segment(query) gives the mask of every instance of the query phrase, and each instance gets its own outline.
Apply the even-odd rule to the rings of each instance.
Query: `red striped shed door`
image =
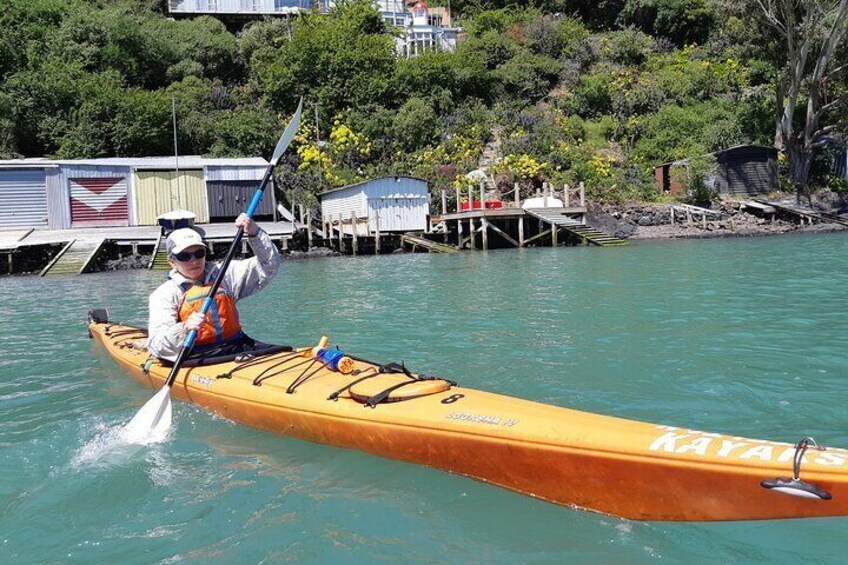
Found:
[[[71,227],[116,226],[125,226],[129,225],[126,178],[112,178],[83,178],[69,179],[71,210]]]

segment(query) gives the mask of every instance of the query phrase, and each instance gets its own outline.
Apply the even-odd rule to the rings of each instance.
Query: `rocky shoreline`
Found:
[[[743,237],[763,236],[790,233],[811,233],[845,231],[847,227],[834,223],[817,223],[802,225],[790,218],[779,214],[764,217],[742,210],[743,200],[725,200],[713,204],[711,209],[718,214],[704,223],[700,217],[689,222],[678,214],[673,224],[670,204],[625,203],[614,205],[588,204],[587,223],[598,229],[628,240],[644,240],[688,238]],[[812,210],[827,214],[845,214],[848,210],[848,197],[833,193],[820,193],[812,198]],[[780,194],[771,199],[788,203],[794,203],[794,194]]]

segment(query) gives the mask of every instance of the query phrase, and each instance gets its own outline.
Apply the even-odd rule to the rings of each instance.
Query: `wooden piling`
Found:
[[[308,223],[306,227],[307,229],[307,249],[310,250],[313,248],[313,237],[311,221],[311,209],[306,207],[306,216]]]
[[[483,251],[488,251],[488,227],[489,223],[484,216],[484,218],[481,218],[481,225],[482,243]]]
[[[524,221],[524,216],[518,218],[518,247],[524,247],[525,245]]]
[[[473,218],[469,218],[469,231],[470,245],[470,249],[475,250],[476,248],[475,235],[474,226],[474,222]]]
[[[351,222],[352,228],[352,253],[355,257],[358,253],[358,238],[357,229],[358,219],[355,212],[352,211],[350,215]]]
[[[519,183],[515,181],[514,186],[514,203],[516,208],[520,208],[520,192]]]
[[[584,182],[581,181],[579,185],[580,197],[580,205],[581,207],[585,207],[585,189]]]

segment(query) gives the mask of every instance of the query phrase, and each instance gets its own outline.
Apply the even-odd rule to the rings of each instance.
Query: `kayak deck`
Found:
[[[355,359],[351,375],[332,371],[307,352],[278,352],[257,359],[181,368],[171,391],[174,398],[191,402],[240,423],[324,444],[359,450],[389,458],[426,465],[467,476],[554,503],[587,509],[632,519],[676,521],[741,520],[848,515],[848,450],[810,446],[804,451],[791,444],[741,438],[640,422],[563,408],[456,386],[442,379],[416,380],[398,369],[381,374],[379,365]],[[162,387],[171,368],[151,358],[142,346],[144,330],[107,323],[91,323],[89,332],[126,371],[148,387]],[[794,483],[787,488],[764,488],[762,481],[793,478],[796,458],[802,483],[832,497],[828,499],[801,492]],[[364,402],[393,387],[397,389],[372,407]]]

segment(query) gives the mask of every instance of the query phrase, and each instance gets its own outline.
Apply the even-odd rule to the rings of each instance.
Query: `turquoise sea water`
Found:
[[[846,518],[736,523],[686,524],[633,522],[553,505],[440,471],[292,439],[239,426],[188,405],[176,403],[174,433],[165,443],[131,450],[112,442],[113,435],[153,393],[126,377],[86,336],[84,315],[92,307],[109,307],[112,320],[145,324],[147,296],[164,275],[145,271],[46,280],[33,277],[0,278],[0,546],[9,563],[336,563],[651,563],[658,562],[751,563],[844,562]],[[825,444],[848,447],[848,239],[843,234],[749,239],[639,243],[622,249],[569,248],[467,253],[458,256],[400,255],[287,262],[270,289],[242,303],[242,318],[254,338],[298,345],[313,344],[323,332],[346,351],[381,361],[402,360],[417,370],[453,378],[467,386],[590,411],[729,434],[793,442],[808,434]]]

